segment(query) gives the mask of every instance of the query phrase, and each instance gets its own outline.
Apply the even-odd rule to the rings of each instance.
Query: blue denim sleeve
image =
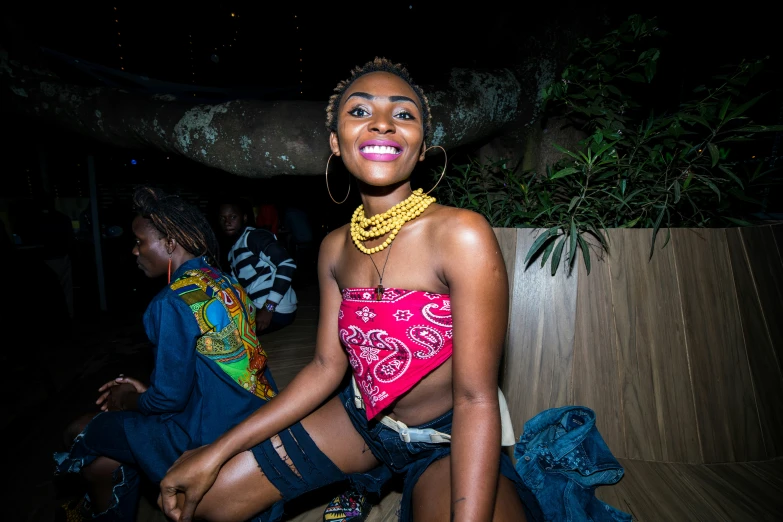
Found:
[[[196,379],[196,342],[201,333],[192,311],[180,298],[171,292],[167,292],[163,297],[159,296],[150,305],[144,315],[144,323],[147,334],[153,345],[154,363],[149,389],[139,396],[138,408],[141,413],[148,414],[172,413],[182,411],[186,406]]]

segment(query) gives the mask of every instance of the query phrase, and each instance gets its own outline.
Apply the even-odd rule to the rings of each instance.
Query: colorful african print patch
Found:
[[[169,286],[188,305],[193,312],[202,334],[197,341],[197,351],[213,361],[239,385],[265,400],[271,399],[275,394],[264,375],[267,357],[259,342],[255,332],[255,307],[244,290],[238,283],[234,284],[212,267],[207,267],[186,272]]]

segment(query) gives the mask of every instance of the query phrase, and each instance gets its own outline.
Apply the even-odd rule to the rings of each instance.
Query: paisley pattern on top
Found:
[[[449,295],[392,288],[386,288],[380,301],[376,301],[375,288],[345,288],[342,293],[342,299],[338,322],[340,339],[348,354],[355,378],[364,399],[367,418],[371,420],[452,355],[452,321]]]

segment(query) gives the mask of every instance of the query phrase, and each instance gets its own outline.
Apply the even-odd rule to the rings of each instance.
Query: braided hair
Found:
[[[413,90],[419,99],[421,106],[424,134],[424,141],[428,142],[431,132],[431,112],[428,100],[421,87],[415,84],[406,68],[400,64],[396,64],[385,58],[376,57],[376,58],[360,67],[354,67],[349,78],[338,83],[334,89],[335,94],[331,95],[326,110],[327,115],[326,124],[328,131],[337,133],[338,115],[338,109],[343,95],[353,82],[362,76],[374,72],[387,72],[393,74],[406,82]]]
[[[195,256],[206,256],[209,263],[217,266],[219,255],[219,245],[213,230],[204,216],[198,208],[176,195],[170,195],[158,188],[147,186],[136,187],[133,197],[133,202],[136,212],[144,218],[149,220],[162,237],[173,239],[187,251]]]

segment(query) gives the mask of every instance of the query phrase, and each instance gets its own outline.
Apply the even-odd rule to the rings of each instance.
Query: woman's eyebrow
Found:
[[[348,98],[357,97],[369,100],[383,99],[384,98],[376,96],[368,93],[362,92],[357,91],[349,95]],[[414,100],[406,96],[400,95],[387,97],[389,101],[394,102],[406,101],[412,103],[418,108],[418,105]]]

